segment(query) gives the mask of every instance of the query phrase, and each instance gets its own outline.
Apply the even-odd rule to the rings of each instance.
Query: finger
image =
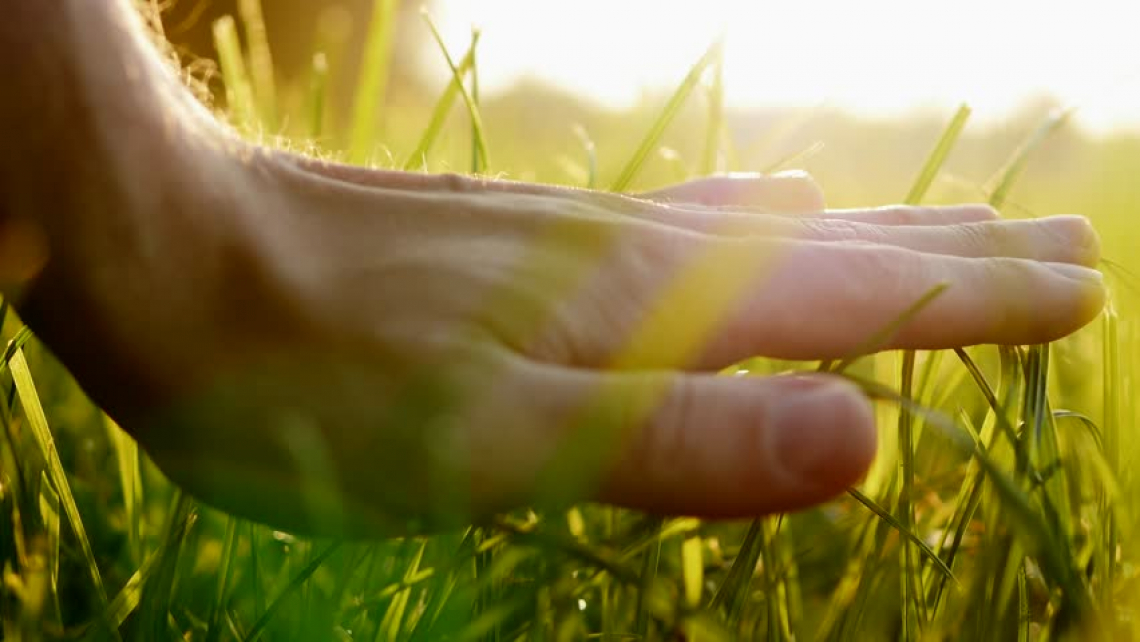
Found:
[[[998,220],[937,226],[896,226],[868,224],[838,220],[818,219],[795,221],[802,228],[802,238],[819,241],[854,241],[906,248],[921,252],[968,257],[1007,257],[1095,266],[1100,259],[1100,238],[1087,218],[1079,216],[1055,216],[1046,218],[1022,220]]]
[[[528,470],[529,479],[508,473],[500,488],[537,489],[538,498],[516,497],[512,500],[551,499],[566,502],[594,499],[660,514],[681,514],[727,518],[792,510],[827,500],[858,480],[872,462],[876,447],[876,431],[870,404],[857,388],[842,380],[828,377],[749,378],[663,372],[599,373],[526,362],[515,376],[522,385],[516,391],[511,416],[515,417],[511,439],[473,457],[485,470],[510,471]]]
[[[935,226],[992,221],[1000,218],[1000,214],[991,206],[984,204],[965,204],[939,207],[894,205],[874,208],[844,209],[828,210],[809,215],[820,218],[830,218],[848,221],[886,225],[909,226]]]
[[[830,359],[847,357],[898,319],[899,315],[941,284],[947,289],[877,348],[942,349],[980,344],[1033,344],[1051,341],[1072,333],[1096,317],[1105,302],[1101,273],[1081,266],[1001,257],[979,259],[921,253],[906,249],[806,242],[790,244],[768,269],[761,271],[741,297],[741,306],[727,315],[728,321],[713,337],[707,356],[713,364],[730,364],[753,354],[792,359]],[[744,252],[756,252],[756,248],[726,250],[724,264],[745,265]]]
[[[709,239],[705,237],[645,256],[631,245],[575,297],[563,301],[555,316],[559,320],[526,351],[534,356],[556,362],[627,369],[668,368],[716,370],[756,355],[801,360],[845,358],[857,351],[895,348],[940,349],[987,343],[1026,344],[1049,342],[1081,328],[1099,313],[1105,297],[1100,273],[1081,266],[1003,257],[970,258],[924,253],[902,248],[861,244],[739,239]],[[893,334],[872,347],[867,343],[938,286],[946,289]]]
[[[767,176],[748,174],[735,174],[698,179],[640,195],[644,199],[669,203],[687,203],[714,206],[740,206],[781,213],[808,213],[822,211],[825,207],[825,198],[822,190],[810,175],[800,172],[790,172]]]
[[[670,209],[657,216],[655,220],[683,229],[724,237],[778,237],[829,242],[860,242],[901,247],[923,252],[970,257],[1004,256],[1054,262],[1066,262],[1092,266],[1099,262],[1100,244],[1098,234],[1086,218],[1078,216],[1060,216],[1021,220],[989,220],[938,225],[880,224],[859,221],[850,218],[800,217],[794,218],[735,212],[698,212],[690,210]],[[883,210],[896,217],[907,216],[956,220],[963,211],[971,215],[972,208],[895,208]]]

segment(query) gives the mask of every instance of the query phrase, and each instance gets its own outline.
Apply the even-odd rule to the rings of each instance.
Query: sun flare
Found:
[[[504,88],[521,77],[535,77],[617,107],[632,103],[647,89],[674,85],[703,50],[722,33],[726,38],[726,90],[729,102],[738,106],[837,106],[865,115],[892,116],[919,108],[969,101],[982,117],[1001,117],[1033,97],[1048,96],[1078,108],[1078,122],[1091,129],[1140,128],[1140,42],[1132,33],[1140,20],[1140,4],[1115,0],[1089,0],[1078,5],[1062,1],[914,0],[763,2],[752,0],[706,0],[699,2],[648,0],[486,0],[479,2],[443,0],[435,7],[450,44],[458,50],[466,44],[472,24],[485,33],[480,45],[482,81],[488,89]]]

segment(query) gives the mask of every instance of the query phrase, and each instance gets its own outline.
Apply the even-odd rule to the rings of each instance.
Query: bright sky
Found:
[[[919,107],[970,102],[979,117],[1001,117],[1030,97],[1047,93],[1079,107],[1078,120],[1087,127],[1101,131],[1120,126],[1140,130],[1140,0],[437,0],[434,11],[450,48],[457,57],[466,48],[473,23],[484,32],[480,45],[480,82],[486,90],[500,89],[529,74],[617,107],[630,104],[644,89],[674,87],[707,46],[722,32],[727,36],[725,81],[731,104],[812,106],[826,103],[866,114],[893,115]]]

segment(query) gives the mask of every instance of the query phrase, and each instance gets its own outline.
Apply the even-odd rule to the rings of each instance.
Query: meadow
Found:
[[[647,97],[629,112],[608,112],[539,86],[484,100],[479,94],[478,34],[467,51],[437,50],[453,81],[428,100],[384,96],[392,48],[393,2],[379,0],[345,119],[337,117],[330,85],[342,68],[332,51],[313,51],[310,71],[286,84],[275,72],[259,0],[244,0],[239,15],[214,23],[218,65],[191,65],[233,127],[252,139],[357,163],[414,170],[457,171],[629,192],[716,172],[808,168],[824,186],[831,205],[989,201],[1013,218],[1074,211],[1091,217],[1102,236],[1110,301],[1100,319],[1075,335],[1050,345],[879,354],[841,363],[792,363],[756,358],[736,368],[755,374],[826,368],[856,378],[877,401],[881,453],[869,476],[845,496],[815,509],[738,523],[655,517],[588,503],[560,513],[527,509],[452,532],[375,541],[310,540],[227,516],[185,495],[164,478],[135,443],[89,402],[63,369],[4,304],[0,369],[0,546],[2,639],[191,640],[1004,640],[1131,639],[1140,637],[1140,572],[1137,548],[1140,489],[1132,437],[1140,411],[1131,394],[1137,385],[1140,258],[1133,249],[1140,230],[1134,211],[1140,199],[1140,137],[1092,136],[1073,123],[1078,115],[1043,103],[996,125],[973,126],[969,107],[900,120],[862,121],[829,109],[760,113],[726,109],[717,44],[679,76],[674,93]],[[430,18],[420,26],[433,38]]]

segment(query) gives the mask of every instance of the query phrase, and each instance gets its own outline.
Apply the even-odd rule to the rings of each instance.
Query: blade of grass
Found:
[[[1048,523],[1018,482],[1012,477],[986,452],[978,447],[967,433],[942,414],[914,403],[879,383],[846,375],[848,379],[861,386],[866,394],[874,398],[907,405],[913,414],[920,416],[953,446],[964,454],[972,454],[985,472],[1001,503],[1002,512],[1006,518],[1004,522],[1009,525],[1027,554],[1035,556],[1045,577],[1063,589],[1063,600],[1058,619],[1070,626],[1078,622],[1095,623],[1096,608],[1072,564],[1072,558],[1067,557],[1068,546],[1049,528]]]
[[[329,74],[328,56],[322,52],[314,54],[311,64],[310,71],[309,92],[307,113],[308,129],[308,136],[310,140],[317,141],[323,136],[326,116],[326,106],[328,98]]]
[[[257,124],[257,114],[252,85],[245,64],[235,22],[232,16],[227,15],[217,20],[213,26],[214,42],[218,57],[226,92],[226,101],[231,121],[239,130],[247,134],[253,132]]]
[[[402,583],[409,586],[398,591],[392,599],[379,626],[383,632],[383,637],[390,642],[394,642],[400,638],[408,615],[408,607],[411,594],[410,583],[420,572],[420,568],[426,547],[426,541],[421,541],[415,553],[408,562],[403,575]]]
[[[924,596],[925,592],[921,582],[922,576],[916,563],[910,539],[902,542],[900,549],[900,561],[902,565],[901,589],[902,593],[901,606],[902,640],[913,640],[919,637],[926,620]],[[898,418],[898,446],[900,453],[901,492],[898,498],[898,509],[902,526],[908,531],[915,529],[915,514],[912,499],[915,487],[914,460],[914,450],[916,446],[914,418],[906,407],[900,407]],[[971,114],[970,108],[963,103],[959,108],[926,161],[904,202],[909,205],[917,205],[923,200],[959,138]],[[901,393],[904,397],[913,398],[913,388],[916,352],[905,350],[901,367]]]
[[[912,186],[904,202],[909,205],[918,205],[925,198],[937,175],[941,170],[961,135],[971,115],[971,107],[962,103],[944,131]]]
[[[396,0],[374,0],[371,20],[356,88],[356,93],[353,107],[349,149],[349,160],[357,165],[370,163],[378,137],[380,118],[386,95],[397,13],[400,3]]]
[[[989,203],[999,209],[1005,204],[1014,185],[1020,177],[1028,163],[1031,153],[1053,133],[1066,124],[1073,113],[1073,109],[1068,109],[1057,112],[1044,121],[1015,152],[1011,158],[991,183],[995,186],[990,191]]]
[[[156,567],[156,563],[159,557],[158,553],[152,553],[142,564],[128,580],[124,586],[110,603],[108,618],[115,626],[120,627],[138,607],[141,601],[142,589],[150,577]]]
[[[91,580],[101,613],[107,613],[109,604],[101,573],[96,562],[94,551],[84,526],[73,494],[61,462],[29,368],[22,350],[16,350],[9,361],[9,365],[17,393],[32,433],[45,462],[47,475],[58,496],[86,565],[86,570]],[[117,629],[108,627],[113,639],[121,639]]]
[[[170,636],[169,621],[179,560],[198,516],[194,501],[180,491],[176,491],[171,499],[171,508],[167,514],[167,520],[159,547],[155,553],[154,570],[142,584],[139,609],[142,621],[140,627],[141,635],[153,639],[164,639]]]
[[[425,169],[427,165],[427,158],[439,135],[463,86],[463,78],[470,72],[475,60],[475,54],[480,37],[480,31],[473,31],[471,45],[457,66],[459,81],[455,79],[455,74],[436,102],[428,125],[425,129],[416,147],[403,164],[403,170],[412,171]]]
[[[138,564],[142,558],[142,524],[143,516],[142,483],[137,443],[108,417],[104,417],[103,422],[118,465],[119,478],[123,499],[124,515],[127,523],[128,545],[132,563]]]
[[[274,600],[251,628],[246,637],[244,642],[254,642],[259,639],[265,629],[280,609],[284,606],[286,599],[304,585],[329,557],[340,548],[341,542],[334,542],[326,547],[321,553],[317,555],[298,573],[292,578],[288,584]]]
[[[598,162],[596,145],[585,128],[581,126],[577,126],[574,131],[576,136],[580,141],[587,160],[587,176],[584,188],[592,190],[597,189],[598,181]]]
[[[897,333],[900,329],[912,321],[918,314],[946,291],[950,285],[943,283],[937,285],[904,310],[887,325],[875,333],[855,349],[847,356],[834,365],[825,364],[821,367],[821,371],[836,374],[842,374],[861,357],[881,350]]]
[[[664,539],[663,531],[666,523],[664,519],[654,518],[654,523],[651,530],[653,541],[644,555],[641,575],[643,584],[637,594],[636,613],[634,632],[639,635],[646,637],[650,635],[651,616],[649,610],[648,598],[650,589],[657,579],[660,565],[661,551]],[[683,569],[685,560],[683,551],[682,556]]]
[[[1103,406],[1102,451],[1109,473],[1114,481],[1119,479],[1120,445],[1119,430],[1121,413],[1120,404],[1120,394],[1121,374],[1119,358],[1120,350],[1117,313],[1110,300],[1103,314]],[[1102,532],[1103,544],[1100,566],[1103,570],[1103,578],[1100,584],[1100,602],[1105,609],[1106,622],[1116,621],[1113,596],[1116,588],[1116,575],[1118,540],[1115,503],[1109,492],[1102,490],[1100,508],[1103,518]]]
[[[39,501],[41,519],[43,526],[46,550],[46,564],[49,583],[49,590],[54,609],[58,618],[62,618],[61,606],[59,596],[60,538],[61,534],[60,517],[60,497],[54,490],[45,472],[41,472],[41,479]]]
[[[905,407],[899,409],[898,424],[900,459],[901,491],[897,499],[901,525],[907,532],[912,532],[916,524],[912,498],[914,494],[914,455],[915,441],[913,433],[914,420],[911,414]],[[900,547],[902,606],[902,630],[900,634],[903,640],[914,640],[920,636],[923,623],[922,610],[918,603],[923,593],[922,587],[916,585],[921,576],[915,563],[913,550],[909,538]],[[907,398],[913,398],[913,382],[916,353],[908,350],[903,353],[900,394]]]
[[[275,78],[275,67],[268,39],[268,34],[263,15],[261,0],[239,0],[237,8],[244,27],[248,49],[248,68],[254,100],[262,127],[274,132],[278,125],[277,106],[278,102]]]
[[[725,616],[724,621],[728,629],[733,630],[737,627],[742,609],[747,598],[749,590],[761,552],[762,520],[758,519],[752,522],[745,536],[738,553],[727,575],[710,602],[709,609],[715,611],[723,609]]]
[[[481,122],[471,118],[471,173],[477,175],[486,171],[486,147],[482,140]],[[478,66],[478,61],[475,48],[471,47],[472,61],[470,73],[471,83],[470,91],[473,105],[478,109],[480,105],[480,92]],[[478,30],[472,28],[472,42],[478,38]],[[462,81],[461,75],[458,80]]]
[[[703,541],[699,533],[695,533],[685,539],[682,544],[681,555],[682,578],[684,603],[688,609],[696,609],[700,604],[704,579]]]
[[[209,617],[206,638],[206,642],[215,642],[220,638],[222,629],[222,622],[230,580],[235,563],[238,521],[230,516],[226,521],[226,528],[219,567],[217,573],[217,583]]]
[[[611,192],[622,192],[628,189],[643,167],[646,161],[658,144],[665,131],[678,114],[690,95],[700,82],[706,70],[722,57],[723,41],[718,41],[711,46],[690,70],[685,78],[675,91],[641,143],[610,188]]]
[[[468,112],[472,128],[473,143],[479,162],[479,166],[485,169],[490,165],[487,149],[485,134],[479,109],[475,99],[463,83],[463,76],[451,56],[435,23],[427,12],[423,11],[422,16],[429,29],[438,48],[445,60],[452,74],[453,83],[463,100]],[[472,72],[475,68],[474,57],[474,42],[471,48],[472,56]],[[473,32],[473,39],[477,38]]]
[[[925,541],[884,508],[857,489],[853,487],[846,491],[861,504],[914,545],[932,564],[938,570],[948,579],[958,582],[950,568]]]
[[[802,149],[797,150],[771,163],[762,170],[762,174],[770,174],[789,169],[800,167],[810,159],[816,156],[826,148],[825,144],[820,141],[816,141],[807,147]]]
[[[721,145],[724,134],[724,56],[717,56],[712,65],[712,80],[708,92],[709,105],[704,152],[700,169],[700,174],[705,176],[717,173],[720,168]]]

